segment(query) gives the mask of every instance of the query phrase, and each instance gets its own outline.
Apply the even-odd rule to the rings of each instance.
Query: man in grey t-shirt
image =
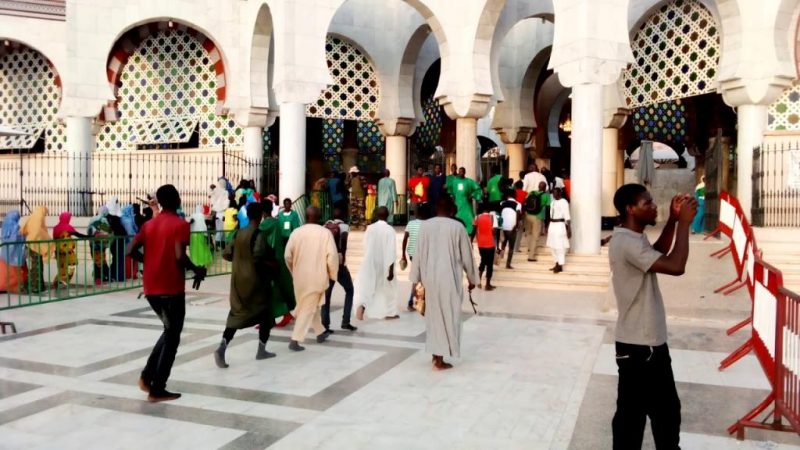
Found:
[[[675,386],[667,344],[666,315],[656,274],[683,275],[688,257],[689,227],[696,213],[697,203],[691,196],[681,193],[672,199],[669,217],[658,240],[652,246],[643,232],[647,225],[656,225],[657,207],[646,187],[638,184],[627,184],[618,189],[614,197],[614,204],[620,215],[621,226],[615,230],[608,250],[614,292],[617,300],[618,316],[616,331],[616,360],[619,372],[617,410],[612,423],[613,449],[641,449],[646,417],[650,417],[654,440],[657,449],[679,449],[680,403]]]

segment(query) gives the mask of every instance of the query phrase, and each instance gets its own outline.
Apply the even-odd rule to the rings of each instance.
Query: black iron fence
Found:
[[[770,144],[754,149],[753,170],[752,208],[751,213],[753,225],[765,227],[800,227],[800,143],[783,144]]]
[[[64,153],[20,154],[0,157],[0,214],[5,214],[8,210],[18,209],[25,215],[36,206],[46,206],[52,215],[68,210],[76,216],[90,216],[113,195],[125,203],[133,203],[167,183],[175,185],[181,194],[184,205],[190,206],[207,203],[211,184],[223,175],[236,185],[240,179],[253,179],[258,181],[263,192],[277,192],[278,161],[274,156],[258,161],[244,157],[240,151],[221,150],[167,151],[101,152],[84,155]]]

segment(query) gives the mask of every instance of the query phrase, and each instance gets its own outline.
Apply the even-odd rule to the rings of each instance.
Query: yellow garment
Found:
[[[237,218],[238,211],[234,208],[227,208],[224,212],[223,231],[232,231],[236,229],[237,221],[236,216]]]
[[[45,241],[50,239],[45,222],[45,218],[48,211],[43,205],[35,208],[32,214],[27,220],[20,230],[22,235],[26,237],[26,241]],[[54,247],[52,243],[36,243],[32,244],[28,244],[28,249],[32,252],[39,254],[45,259],[49,258],[50,254]]]
[[[370,223],[373,217],[374,210],[376,209],[377,199],[377,195],[373,194],[368,194],[366,198],[366,207],[365,216],[367,220],[367,223]]]
[[[424,186],[422,182],[418,182],[414,189],[414,195],[418,197],[423,197],[425,193]]]

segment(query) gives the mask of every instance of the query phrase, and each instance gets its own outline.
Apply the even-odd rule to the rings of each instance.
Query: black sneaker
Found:
[[[155,403],[175,400],[181,397],[181,393],[174,393],[164,390],[160,392],[155,392],[151,391],[148,396],[148,401],[151,403]]]
[[[353,332],[357,330],[357,327],[353,326],[350,324],[345,324],[340,327],[344,330],[345,330]]]

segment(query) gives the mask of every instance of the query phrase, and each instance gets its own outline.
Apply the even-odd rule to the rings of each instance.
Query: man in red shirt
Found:
[[[489,213],[489,206],[487,202],[480,205],[480,213],[474,221],[480,258],[479,273],[479,281],[482,277],[485,269],[487,277],[486,279],[485,290],[490,291],[496,289],[491,284],[496,246],[493,230],[496,217]]]
[[[419,205],[428,202],[428,193],[430,182],[430,178],[424,175],[424,169],[422,166],[418,166],[416,170],[416,176],[409,179],[408,186],[409,189],[408,194],[412,207],[412,211],[416,213]]]
[[[144,277],[143,282],[144,292],[150,305],[163,324],[164,331],[154,347],[139,380],[139,388],[148,394],[148,401],[155,402],[174,400],[180,398],[180,394],[167,391],[166,384],[176,355],[185,316],[185,270],[189,269],[195,273],[193,288],[198,289],[206,274],[206,269],[193,265],[186,253],[190,232],[189,224],[176,214],[181,204],[179,193],[173,185],[164,185],[157,190],[156,197],[161,207],[161,213],[153,219],[144,224],[129,246],[128,255],[135,259],[144,263]],[[144,255],[139,251],[144,247]]]

